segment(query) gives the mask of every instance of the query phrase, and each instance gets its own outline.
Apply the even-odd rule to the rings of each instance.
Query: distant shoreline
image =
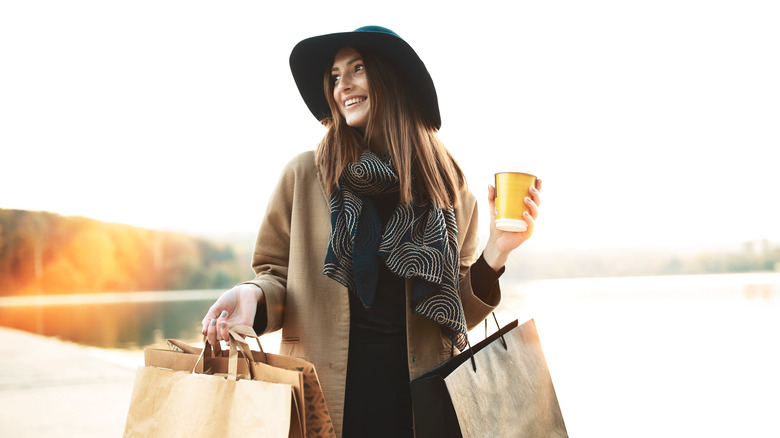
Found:
[[[59,305],[72,305],[118,303],[166,302],[192,300],[215,300],[225,289],[207,289],[205,290],[182,290],[160,291],[92,293],[84,294],[46,294],[26,296],[16,296],[0,297],[0,307],[36,306]]]

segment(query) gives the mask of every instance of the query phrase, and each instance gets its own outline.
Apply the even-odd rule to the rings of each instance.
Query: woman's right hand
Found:
[[[265,298],[262,290],[259,286],[252,284],[240,284],[223,293],[211,307],[202,321],[202,332],[207,338],[210,344],[214,345],[221,340],[229,341],[229,324],[253,325],[258,305],[265,304]]]

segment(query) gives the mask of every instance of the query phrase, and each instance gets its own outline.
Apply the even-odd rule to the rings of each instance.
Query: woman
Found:
[[[441,123],[435,89],[427,69],[411,47],[391,30],[371,25],[352,32],[323,35],[299,42],[289,58],[298,89],[312,113],[329,129],[315,152],[302,153],[288,164],[274,192],[258,235],[252,262],[257,277],[224,293],[203,318],[203,331],[212,344],[228,338],[227,329],[229,323],[253,324],[258,334],[283,329],[281,354],[305,358],[316,365],[336,433],[340,436],[413,436],[408,382],[466,347],[465,333],[492,312],[500,301],[499,277],[510,252],[531,236],[539,204],[539,187],[531,187],[524,201],[532,212],[524,217],[530,226],[525,233],[497,231],[491,214],[490,236],[482,255],[478,255],[476,200],[468,190],[462,170],[436,136]],[[488,199],[493,212],[494,188],[490,186]]]

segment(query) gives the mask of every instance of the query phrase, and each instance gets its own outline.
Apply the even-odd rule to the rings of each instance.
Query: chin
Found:
[[[347,125],[353,128],[364,130],[368,124],[369,114],[364,111],[357,112],[359,113],[348,114],[345,118]]]
[[[348,126],[359,130],[362,132],[364,131],[367,125],[367,121],[353,121],[347,120],[346,122]]]

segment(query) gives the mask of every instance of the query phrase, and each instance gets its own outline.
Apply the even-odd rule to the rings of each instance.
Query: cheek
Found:
[[[362,89],[367,93],[368,93],[370,89],[367,78],[364,74],[357,82],[358,86]]]
[[[335,105],[338,109],[339,113],[344,114],[344,110],[340,104],[339,105],[340,99],[338,90],[334,88],[332,93],[332,97],[334,101]]]

